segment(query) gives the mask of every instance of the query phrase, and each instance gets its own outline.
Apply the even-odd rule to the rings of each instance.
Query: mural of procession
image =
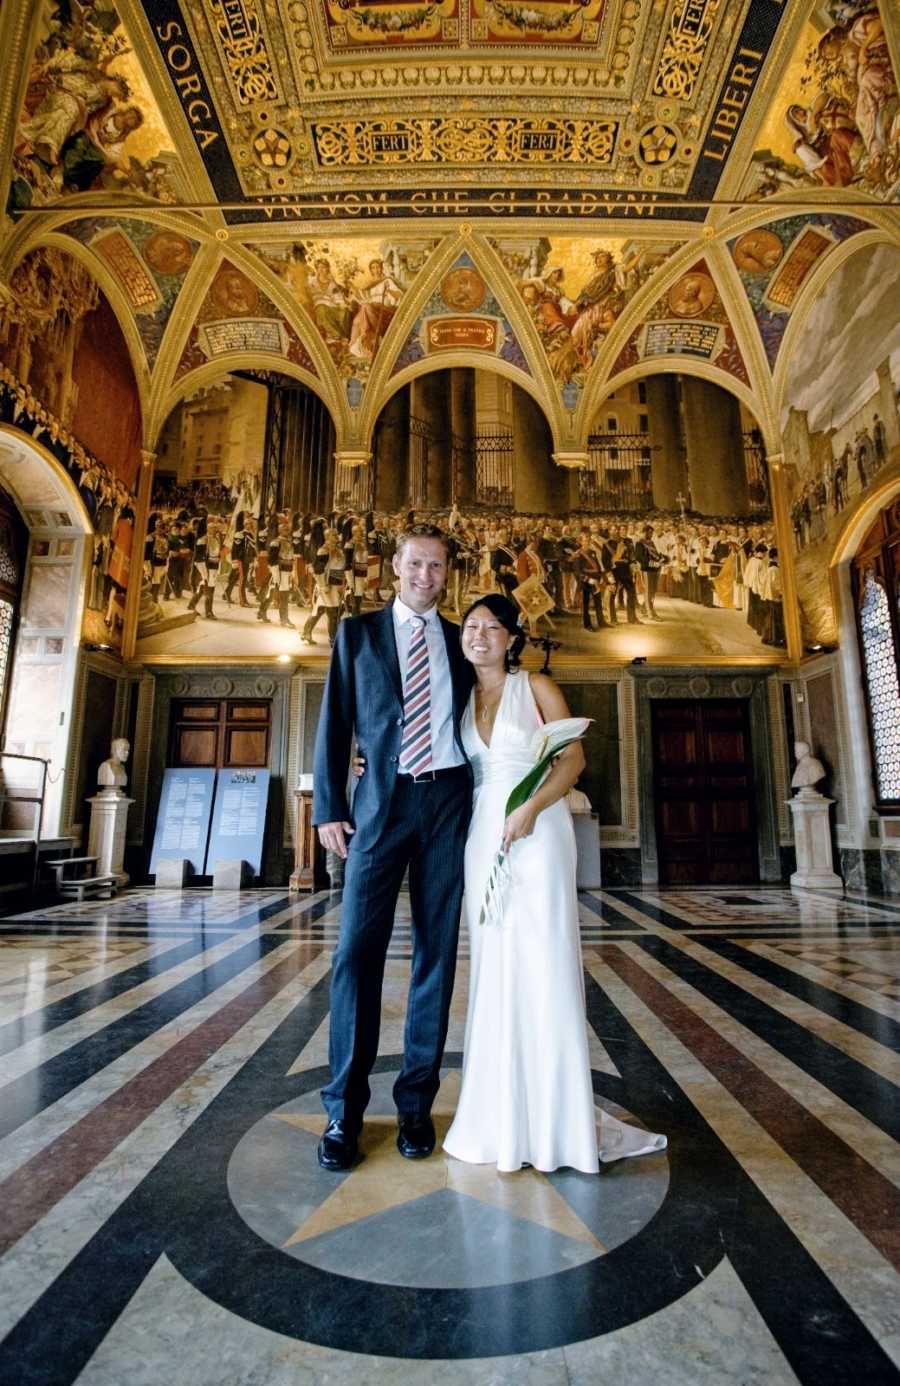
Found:
[[[790,495],[790,518],[797,555],[795,561],[801,616],[807,643],[834,644],[838,630],[828,572],[834,547],[846,521],[865,496],[900,459],[900,326],[900,252],[891,246],[862,249],[841,267],[829,282],[807,320],[808,340],[819,345],[793,358],[787,378],[782,422]]]
[[[558,641],[563,652],[610,655],[633,649],[683,651],[696,627],[709,653],[777,650],[785,644],[778,555],[771,526],[721,520],[710,523],[654,512],[633,516],[528,516],[512,514],[419,511],[393,515],[349,510],[320,515],[283,512],[256,517],[245,507],[246,494],[197,488],[189,497],[157,493],[145,553],[145,574],[153,602],[164,614],[157,633],[140,643],[144,655],[182,648],[179,632],[186,634],[195,653],[269,651],[327,653],[342,618],[384,605],[397,591],[392,564],[398,534],[409,523],[432,522],[444,528],[450,539],[448,583],[441,609],[453,620],[486,592],[503,592],[517,603],[528,635]],[[289,637],[275,642],[262,638],[260,626]],[[201,632],[195,622],[216,623]]]
[[[613,657],[664,652],[675,655],[699,646],[708,654],[778,652],[785,644],[778,552],[771,524],[652,511],[634,515],[533,515],[456,508],[389,513],[348,508],[323,515],[286,511],[258,514],[254,508],[255,477],[249,476],[184,488],[156,487],[144,557],[144,582],[155,614],[139,634],[139,651],[145,658],[190,649],[196,654],[327,653],[342,618],[385,605],[398,590],[392,563],[399,533],[411,523],[437,522],[449,535],[448,579],[441,610],[454,620],[486,592],[505,592],[520,608],[523,627],[539,648],[548,638],[564,654]]]

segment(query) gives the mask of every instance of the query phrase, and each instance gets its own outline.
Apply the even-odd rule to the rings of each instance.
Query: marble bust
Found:
[[[111,744],[110,757],[101,764],[98,771],[98,784],[103,794],[111,796],[119,795],[127,783],[127,772],[124,763],[128,757],[131,748],[126,738],[115,738]]]
[[[821,761],[812,756],[809,744],[798,740],[793,747],[797,764],[790,784],[806,797],[814,793],[818,793],[815,786],[825,777],[827,773]]]

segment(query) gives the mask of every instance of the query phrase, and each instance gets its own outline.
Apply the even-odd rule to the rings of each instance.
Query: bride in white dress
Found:
[[[596,1174],[599,1162],[665,1148],[665,1139],[619,1121],[595,1107],[588,1048],[576,886],[576,852],[573,825],[565,797],[586,764],[580,743],[571,743],[560,754],[534,796],[505,818],[508,794],[534,765],[531,744],[542,724],[570,716],[562,694],[549,677],[509,669],[524,641],[512,602],[494,594],[481,599],[463,619],[462,650],[474,667],[476,682],[462,724],[464,747],[474,769],[475,787],[473,814],[466,847],[464,912],[472,953],[461,1094],[456,1114],[443,1144],[447,1154],[466,1162],[495,1164],[504,1173],[529,1165],[544,1172],[566,1167]],[[506,844],[511,877],[504,896],[501,922],[478,923],[487,883],[501,840]]]

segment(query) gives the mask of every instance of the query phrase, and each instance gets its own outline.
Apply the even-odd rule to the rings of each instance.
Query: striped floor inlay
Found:
[[[603,1167],[601,1175],[505,1175],[436,1156],[414,1168],[393,1150],[391,1085],[400,1061],[413,933],[408,900],[401,896],[386,965],[381,1038],[360,1168],[337,1179],[318,1170],[314,1146],[323,1123],[317,1093],[327,1074],[330,960],[340,932],[340,897],[264,891],[129,892],[114,900],[30,912],[0,920],[0,1380],[7,1386],[285,1386],[289,1383],[577,1386],[620,1380],[632,1386],[876,1386],[900,1380],[900,901],[737,886],[733,888],[598,890],[580,896],[586,1007],[598,1102],[668,1137],[666,1153]],[[463,938],[446,1052],[447,1075],[435,1110],[440,1123],[451,1119],[462,1059],[470,950]]]

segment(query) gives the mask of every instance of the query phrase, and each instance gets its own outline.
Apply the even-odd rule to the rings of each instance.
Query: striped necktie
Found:
[[[414,615],[411,619],[413,629],[409,647],[404,692],[404,731],[400,750],[399,771],[417,775],[429,769],[432,761],[430,681],[429,660],[425,632],[425,619]]]

